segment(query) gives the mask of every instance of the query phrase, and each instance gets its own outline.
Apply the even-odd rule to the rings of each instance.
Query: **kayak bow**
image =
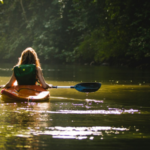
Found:
[[[33,102],[40,101],[48,101],[50,96],[50,95],[49,91],[46,90],[40,86],[34,85],[17,85],[19,86],[14,86],[10,88],[6,89],[4,87],[1,92],[2,96],[2,100],[6,101],[6,100],[10,99],[8,100],[23,101],[35,101]]]

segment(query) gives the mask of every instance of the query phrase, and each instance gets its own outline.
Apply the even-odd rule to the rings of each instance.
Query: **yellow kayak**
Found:
[[[48,101],[50,97],[50,95],[49,91],[48,91],[40,86],[36,85],[16,85],[18,86],[14,86],[10,88],[6,89],[5,88],[1,90],[2,100],[6,101],[8,100],[12,100],[17,102],[22,101],[38,102],[39,101]]]

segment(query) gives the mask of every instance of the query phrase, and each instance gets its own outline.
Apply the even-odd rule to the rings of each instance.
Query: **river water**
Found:
[[[42,149],[50,149],[55,150],[70,149],[74,150],[78,149],[100,149],[105,150],[148,149],[150,140],[150,71],[146,70],[142,70],[125,68],[114,68],[107,66],[89,66],[57,65],[43,65],[43,73],[47,83],[55,85],[75,85],[82,82],[101,82],[102,84],[101,88],[96,92],[92,93],[81,93],[74,89],[49,89],[51,96],[49,102],[38,103],[30,102],[19,102],[21,103],[13,102],[4,102],[0,98],[0,149]],[[5,84],[9,79],[12,72],[12,68],[11,64],[0,64],[0,81],[1,85]]]

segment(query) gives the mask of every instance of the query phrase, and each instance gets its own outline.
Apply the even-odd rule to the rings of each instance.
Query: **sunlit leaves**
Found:
[[[0,0],[0,1],[3,5],[3,0]]]

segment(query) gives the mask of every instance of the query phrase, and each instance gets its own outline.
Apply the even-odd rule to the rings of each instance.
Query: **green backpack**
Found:
[[[18,83],[18,85],[35,85],[36,81],[37,81],[36,76],[36,65],[34,64],[25,64],[23,65],[15,66],[14,68],[14,72],[16,79]]]

